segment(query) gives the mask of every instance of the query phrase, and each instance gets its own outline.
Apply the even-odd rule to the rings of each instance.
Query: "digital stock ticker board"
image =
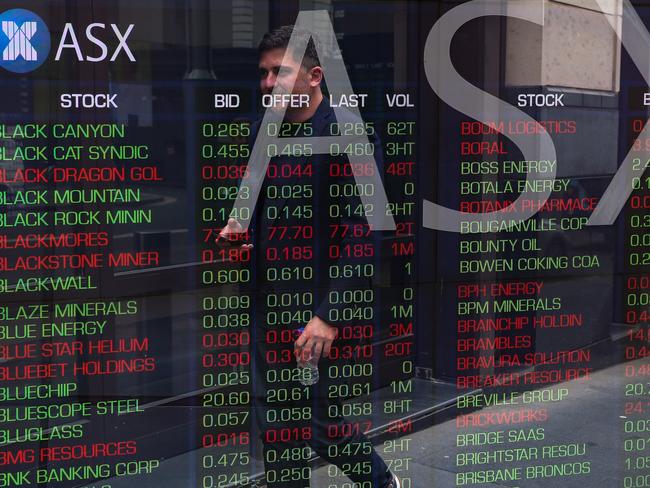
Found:
[[[551,487],[650,488],[650,171],[650,2],[643,0],[20,0],[0,1],[0,488],[229,488],[234,487],[307,488]]]

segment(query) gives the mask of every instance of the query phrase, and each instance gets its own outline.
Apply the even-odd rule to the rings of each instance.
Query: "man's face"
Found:
[[[277,84],[281,93],[306,94],[311,94],[314,87],[319,85],[320,80],[320,68],[316,67],[309,70],[305,69],[298,60],[294,59],[294,56],[288,56],[288,60],[283,64],[284,55],[286,50],[282,48],[277,48],[262,53],[259,60],[260,88],[263,95],[271,93]],[[293,89],[291,89],[291,83],[294,76],[296,77]],[[313,71],[318,71],[315,77]]]

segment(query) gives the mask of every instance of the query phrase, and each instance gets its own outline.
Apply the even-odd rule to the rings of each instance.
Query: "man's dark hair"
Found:
[[[277,28],[265,34],[258,47],[259,54],[275,49],[286,49],[294,29],[294,25],[286,25]],[[314,40],[311,33],[303,29],[297,29],[296,34],[301,39],[309,39],[304,57],[301,64],[308,70],[316,66],[320,66],[320,64]],[[299,53],[292,53],[296,56],[299,56]]]

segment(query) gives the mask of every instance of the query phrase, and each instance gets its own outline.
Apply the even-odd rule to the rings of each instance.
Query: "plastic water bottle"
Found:
[[[307,360],[303,360],[303,356],[301,353],[297,359],[297,365],[301,372],[299,381],[302,385],[307,386],[311,386],[315,384],[319,381],[319,371],[317,361],[313,358],[311,354]],[[299,328],[298,330],[301,335],[304,331],[304,328]]]

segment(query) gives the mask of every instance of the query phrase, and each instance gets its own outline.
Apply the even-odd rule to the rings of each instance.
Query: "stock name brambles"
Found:
[[[485,350],[491,351],[498,350],[523,349],[529,349],[533,343],[532,337],[529,335],[518,335],[514,336],[501,336],[493,338],[473,338],[457,339],[457,352],[461,352]]]

